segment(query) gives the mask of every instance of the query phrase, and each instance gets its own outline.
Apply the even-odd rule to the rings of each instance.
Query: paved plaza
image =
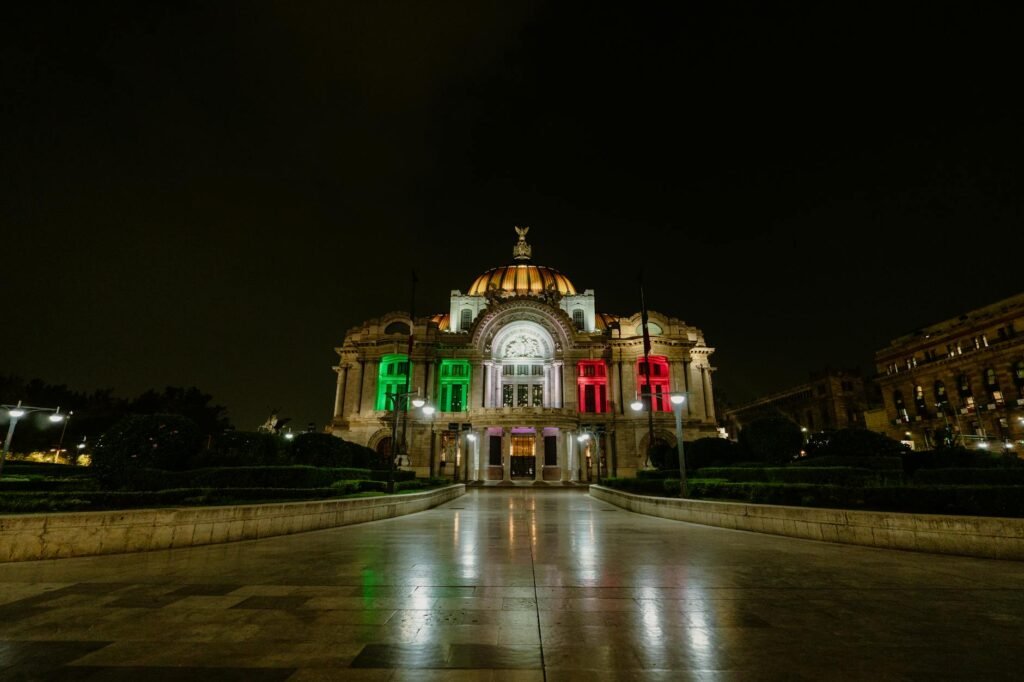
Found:
[[[0,565],[0,679],[119,680],[531,680],[629,680],[1020,679],[1024,666],[1024,564],[844,546],[704,527],[632,514],[573,490],[478,489],[429,512],[357,526],[250,542],[151,553]]]

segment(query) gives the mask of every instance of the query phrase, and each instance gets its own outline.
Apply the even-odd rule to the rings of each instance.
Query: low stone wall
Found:
[[[231,506],[13,515],[0,516],[0,562],[21,561],[156,550],[257,539],[391,518],[429,509],[465,494],[465,486],[460,484],[426,492],[339,500],[309,501]]]
[[[813,508],[651,497],[632,494],[592,485],[589,495],[633,512],[692,523],[806,539],[884,548],[989,558],[1024,560],[1024,519],[918,514]]]

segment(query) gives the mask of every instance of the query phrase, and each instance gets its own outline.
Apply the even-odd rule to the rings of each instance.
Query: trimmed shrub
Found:
[[[983,485],[1024,485],[1024,468],[1001,468],[990,467],[986,468],[919,469],[913,476],[913,483],[924,485],[930,484]]]
[[[902,482],[902,472],[865,469],[850,467],[805,467],[709,467],[697,471],[694,478],[707,479],[718,479],[734,482],[763,482],[858,486],[871,485],[898,484]]]
[[[379,454],[368,448],[324,433],[304,433],[295,437],[288,446],[286,457],[292,464],[326,467],[380,468],[382,466]]]
[[[98,478],[107,485],[113,486],[122,485],[129,479],[133,471],[146,468],[177,470],[185,469],[199,448],[200,438],[198,427],[189,419],[175,415],[132,415],[122,419],[101,436],[93,452],[92,465]]]
[[[663,494],[664,488],[664,482],[660,479],[654,479],[630,478],[604,478],[602,484],[607,487],[632,493],[638,494],[655,495],[659,496]]]
[[[5,476],[44,476],[73,477],[94,475],[95,471],[88,467],[63,464],[36,462],[25,462],[8,460],[4,465],[3,472]]]
[[[220,489],[243,488],[311,488],[330,487],[335,481],[344,480],[370,479],[371,471],[364,469],[338,468],[320,468],[308,466],[268,466],[264,467],[224,467],[200,469],[177,472],[150,469],[134,472],[131,479],[132,488],[143,490],[160,490],[174,488],[205,488]]]
[[[999,454],[959,447],[960,448],[948,448],[929,451],[911,451],[902,455],[904,469],[909,475],[920,469],[972,468],[1007,468],[1024,467],[1024,461],[1012,455]]]
[[[650,479],[663,480],[672,477],[679,478],[679,470],[663,469],[640,469],[636,471],[636,477],[639,479]]]
[[[192,468],[256,466],[272,466],[286,463],[280,449],[280,437],[267,433],[243,431],[229,431],[217,436],[209,449],[198,452],[192,461]]]
[[[691,496],[697,498],[732,500],[764,504],[874,510],[916,513],[1019,517],[1024,516],[1024,486],[973,485],[955,486],[932,485],[920,486],[852,487],[802,484],[766,483],[737,483],[713,481],[694,481],[689,488]]]
[[[684,457],[687,470],[691,472],[704,467],[717,466],[732,466],[736,463],[751,459],[750,455],[743,446],[733,441],[716,437],[700,438],[690,443],[684,443]]]
[[[860,428],[846,428],[823,434],[816,434],[809,442],[806,449],[809,456],[867,457],[880,456],[884,457],[899,456],[909,451],[903,444],[882,434]]]
[[[408,470],[396,469],[394,472],[394,479],[396,482],[407,481],[415,479],[416,475],[414,471]],[[389,478],[388,471],[387,469],[378,469],[369,471],[371,480],[382,481],[386,482]]]
[[[903,459],[899,457],[880,457],[870,456],[866,457],[852,456],[840,456],[830,455],[801,458],[791,463],[791,466],[802,467],[854,467],[858,468],[900,472],[903,468]]]
[[[803,436],[799,426],[795,422],[783,417],[766,417],[752,422],[740,431],[739,440],[752,459],[772,464],[785,464],[798,456],[803,444]]]
[[[0,483],[0,492],[31,492],[97,490],[98,486],[96,480],[82,477],[61,479],[53,478],[42,478],[36,477],[24,479],[10,478],[5,477]]]
[[[34,512],[121,509],[183,505],[249,504],[276,501],[292,501],[328,499],[361,492],[378,491],[379,482],[361,480],[348,482],[354,485],[334,487],[297,489],[275,488],[240,488],[217,490],[205,488],[189,488],[154,491],[95,491],[6,493],[0,497],[0,511],[25,513]]]

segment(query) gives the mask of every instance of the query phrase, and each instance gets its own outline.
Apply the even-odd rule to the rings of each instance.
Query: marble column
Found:
[[[488,471],[490,446],[489,434],[486,428],[477,428],[476,457],[475,463],[476,467],[474,480],[482,482],[487,480],[486,472]]]
[[[579,478],[578,451],[578,446],[576,442],[576,435],[574,431],[567,431],[566,435],[568,443],[567,448],[568,465],[570,470],[570,481],[576,482]]]
[[[345,392],[346,388],[348,372],[348,365],[338,367],[338,376],[336,390],[336,394],[333,415],[336,418],[342,416]]]
[[[484,382],[483,388],[482,407],[493,407],[492,399],[493,395],[493,363],[490,361],[483,361],[481,371],[482,371]]]
[[[563,363],[561,360],[554,363],[552,374],[555,390],[554,390],[552,406],[558,408],[564,407],[564,399],[562,381]]]
[[[557,439],[562,442],[556,442],[557,450],[557,459],[560,470],[560,480],[566,483],[569,479],[569,472],[568,449],[571,437],[568,431],[564,430],[560,430],[559,435],[564,437]]]
[[[502,463],[503,467],[503,481],[511,481],[511,433],[510,429],[504,428],[502,436],[502,447],[503,459]]]
[[[705,415],[708,421],[715,422],[715,414],[711,378],[711,369],[708,365],[702,368],[702,382],[705,405]]]
[[[534,446],[535,470],[534,481],[543,481],[544,447],[544,435],[542,427],[535,427],[535,442]]]

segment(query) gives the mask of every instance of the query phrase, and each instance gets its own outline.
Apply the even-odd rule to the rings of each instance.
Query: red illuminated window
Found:
[[[643,358],[637,360],[637,382],[638,392],[642,394],[650,394],[652,398],[642,397],[645,404],[650,402],[654,411],[671,411],[670,398],[670,387],[669,366],[667,358],[663,356],[650,356],[649,361],[650,365],[649,369]]]
[[[578,380],[579,411],[587,413],[604,413],[608,411],[607,398],[607,369],[603,360],[585,360],[578,363]]]

